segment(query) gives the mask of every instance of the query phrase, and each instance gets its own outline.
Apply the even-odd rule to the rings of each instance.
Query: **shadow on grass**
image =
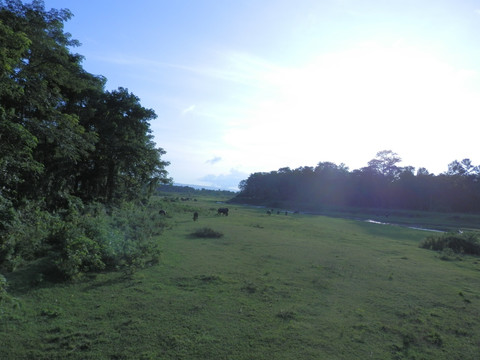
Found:
[[[47,288],[66,283],[71,283],[70,281],[66,280],[55,271],[51,258],[45,257],[26,264],[25,265],[10,273],[4,274],[8,282],[8,292],[15,296],[27,294],[29,292],[34,289],[43,288]],[[91,290],[97,288],[116,284],[125,281],[124,277],[120,273],[113,278],[103,281],[97,281],[93,282],[91,281],[97,277],[98,273],[86,273],[83,278],[76,280],[75,283],[88,283],[88,286],[83,290]]]
[[[54,273],[51,258],[45,257],[40,259],[30,262],[10,273],[4,274],[8,282],[8,291],[13,295],[21,295],[27,293],[34,288],[44,287],[48,287],[64,281],[63,279]]]

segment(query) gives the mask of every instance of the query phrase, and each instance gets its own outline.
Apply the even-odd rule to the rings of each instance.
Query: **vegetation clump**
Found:
[[[428,237],[420,243],[420,247],[423,248],[438,251],[451,251],[457,254],[480,255],[480,243],[477,235],[473,233],[461,233],[463,234],[446,233],[446,234],[431,236]]]
[[[219,238],[223,236],[223,234],[224,233],[218,232],[208,227],[204,227],[204,228],[196,230],[196,231],[192,233],[192,236],[199,238]]]

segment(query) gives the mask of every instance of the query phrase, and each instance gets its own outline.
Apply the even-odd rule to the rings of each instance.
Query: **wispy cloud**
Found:
[[[206,66],[201,64],[181,64],[165,62],[143,57],[133,56],[121,53],[98,55],[93,55],[88,57],[99,61],[115,65],[148,68],[150,72],[155,69],[158,71],[163,71],[167,68],[188,72],[200,76],[212,78],[244,85],[255,86],[261,85],[262,79],[262,75],[277,70],[276,65],[261,58],[246,53],[234,52],[220,52],[211,56],[217,57],[217,66],[214,67],[210,65]]]
[[[210,164],[214,165],[213,164],[217,163],[222,160],[222,158],[218,156],[215,157],[206,161],[206,163]]]
[[[196,107],[195,105],[192,105],[187,108],[183,110],[182,111],[182,115],[186,115],[186,114],[194,111]]]

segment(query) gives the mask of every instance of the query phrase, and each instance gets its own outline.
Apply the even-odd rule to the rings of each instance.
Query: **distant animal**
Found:
[[[159,211],[159,214],[165,216],[166,215],[166,211],[162,209]]]
[[[280,215],[280,211],[277,211],[277,215]]]
[[[285,213],[286,217],[288,214],[288,212],[286,210]]]
[[[194,212],[193,217],[193,221],[196,221],[198,218],[198,212]]]
[[[268,214],[266,215],[270,215],[273,213],[269,210],[268,209],[266,213]]]
[[[219,215],[223,215],[228,216],[229,210],[228,208],[218,208],[218,210],[217,214]]]

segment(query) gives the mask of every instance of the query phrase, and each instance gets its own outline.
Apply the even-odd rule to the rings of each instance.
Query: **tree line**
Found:
[[[114,208],[128,202],[146,202],[159,184],[170,182],[166,169],[168,162],[161,159],[166,152],[154,144],[149,122],[157,117],[155,112],[142,106],[138,97],[122,87],[107,92],[105,76],[89,74],[82,66],[83,56],[72,51],[81,44],[64,31],[64,23],[73,16],[69,10],[45,9],[44,2],[37,0],[25,4],[19,0],[0,0],[0,266],[12,268],[23,259],[28,259],[54,252],[68,256],[96,250],[99,245],[95,238],[94,229],[89,233],[86,226],[79,230],[78,218],[85,215],[93,205],[99,212],[98,203],[111,215]],[[24,233],[36,232],[40,235],[34,240],[27,239],[17,230],[23,227]],[[36,222],[42,218],[50,227],[42,232]],[[56,233],[64,231],[63,239]],[[41,243],[30,247],[32,241]]]
[[[480,212],[480,167],[473,165],[470,159],[456,160],[450,163],[446,172],[436,175],[429,173],[426,168],[419,168],[416,172],[413,166],[400,167],[401,158],[391,150],[385,150],[377,153],[376,157],[368,162],[368,166],[351,171],[343,164],[338,165],[330,162],[321,162],[315,167],[304,166],[296,169],[282,168],[277,171],[253,173],[239,184],[240,192],[233,201],[258,204],[269,204],[275,206],[286,205],[310,208],[319,208],[323,206],[358,207],[455,212]]]

